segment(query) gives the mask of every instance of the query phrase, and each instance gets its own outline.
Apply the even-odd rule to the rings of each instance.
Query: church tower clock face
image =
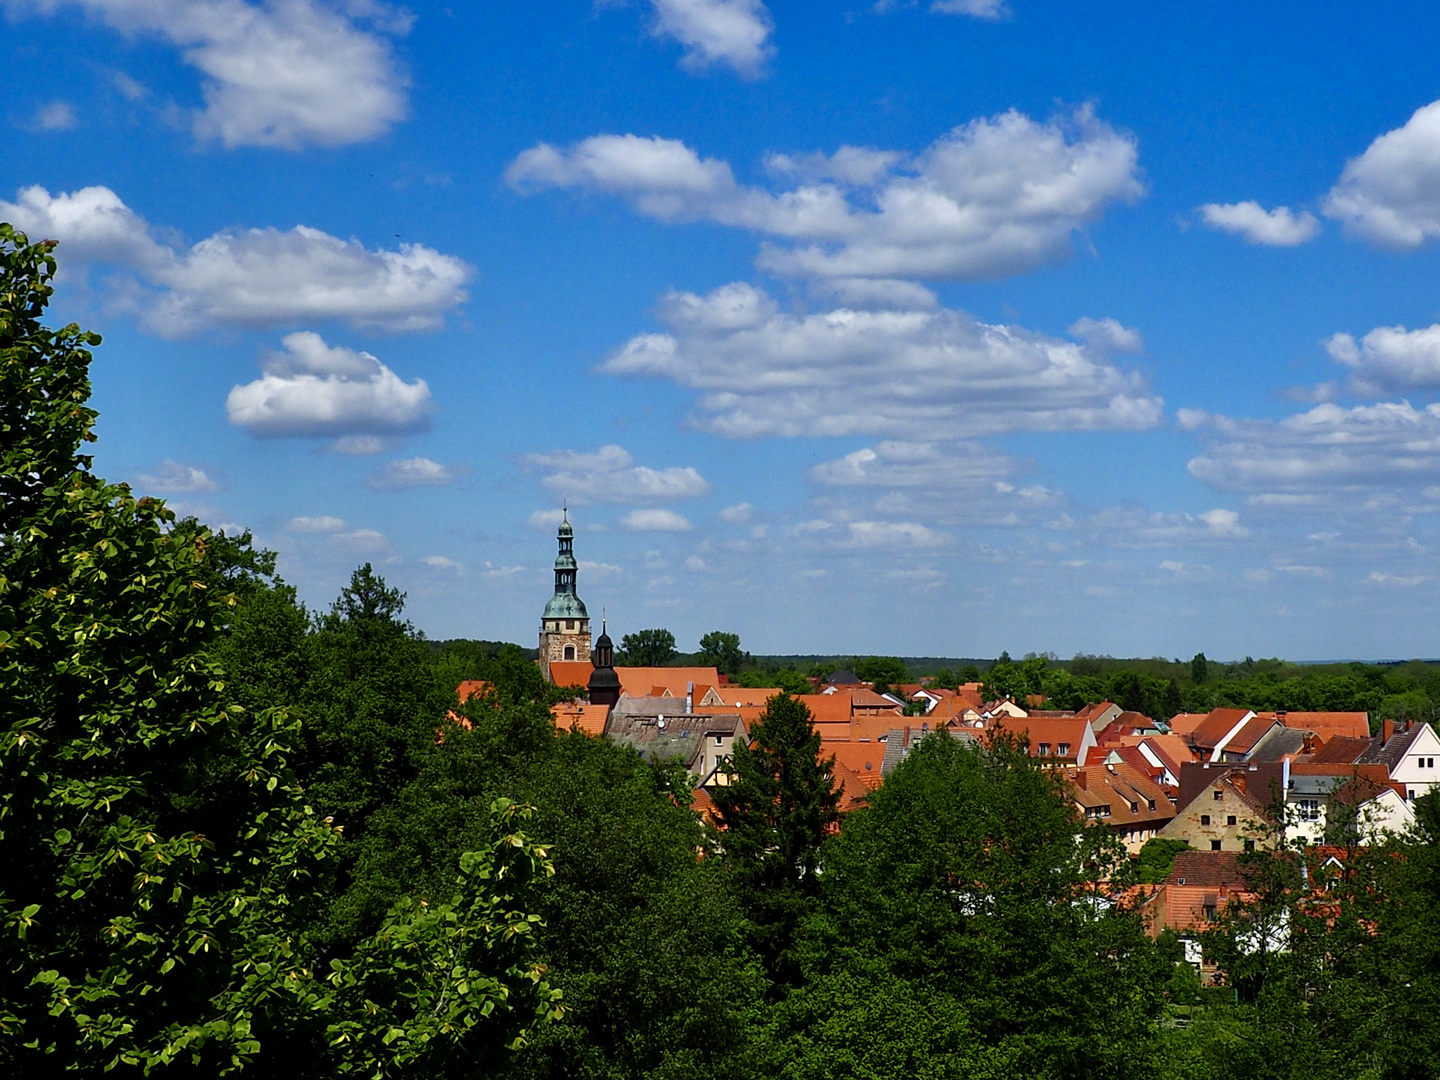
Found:
[[[555,583],[553,595],[543,609],[539,637],[539,658],[542,670],[549,681],[555,682],[550,665],[557,662],[589,662],[591,658],[591,633],[588,613],[577,592],[577,564],[573,551],[574,530],[568,520],[568,506],[563,513],[557,535],[558,551],[554,566]]]

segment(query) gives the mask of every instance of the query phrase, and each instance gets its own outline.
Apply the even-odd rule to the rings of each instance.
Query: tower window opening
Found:
[[[575,660],[575,646],[571,645],[566,645],[564,648],[564,659],[567,661],[571,661]]]

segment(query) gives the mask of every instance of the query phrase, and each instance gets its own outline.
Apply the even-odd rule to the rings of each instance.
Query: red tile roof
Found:
[[[492,684],[485,680],[466,680],[461,682],[457,688],[457,698],[459,703],[464,703],[474,696],[483,695],[489,692]]]
[[[603,735],[610,707],[603,705],[578,704],[567,702],[563,702],[550,707],[558,730],[565,731],[575,729],[585,734],[595,736]]]
[[[1197,747],[1212,751],[1220,741],[1243,720],[1250,710],[1229,708],[1218,708],[1211,711],[1206,717],[1193,731],[1190,736],[1192,744]]]
[[[1369,718],[1367,712],[1286,712],[1283,716],[1275,715],[1282,720],[1286,727],[1314,731],[1328,740],[1338,736],[1369,739],[1370,735]]]

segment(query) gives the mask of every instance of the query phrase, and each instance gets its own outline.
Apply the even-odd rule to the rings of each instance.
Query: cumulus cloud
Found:
[[[720,519],[729,523],[743,523],[749,521],[753,513],[753,506],[748,502],[744,502],[726,507],[719,512]]]
[[[1122,371],[1084,347],[1011,326],[985,324],[958,310],[861,312],[844,308],[806,316],[786,312],[764,291],[744,283],[732,283],[703,296],[673,291],[661,299],[659,314],[671,332],[636,336],[604,362],[600,370],[616,375],[665,378],[700,392],[701,426],[726,435],[904,435],[922,426],[935,438],[956,438],[1018,430],[1147,429],[1161,422],[1162,405],[1138,375]]]
[[[444,486],[452,483],[462,475],[463,470],[455,467],[446,466],[425,457],[415,457],[390,462],[371,476],[369,485],[380,490],[398,490],[407,488]]]
[[[300,516],[290,519],[286,526],[287,531],[311,534],[319,533],[323,534],[340,533],[346,529],[346,523],[343,519],[332,516]]]
[[[1296,246],[1307,242],[1320,235],[1321,225],[1317,218],[1307,210],[1296,214],[1288,207],[1283,206],[1267,211],[1254,200],[1230,204],[1205,204],[1198,209],[1206,226],[1241,236],[1251,244],[1267,246]]]
[[[262,366],[264,374],[259,380],[232,388],[225,402],[229,420],[259,437],[342,437],[355,434],[400,435],[427,428],[432,405],[429,387],[422,378],[407,384],[370,353],[330,346],[315,332],[297,332],[282,339],[284,351],[267,354]]]
[[[530,455],[524,460],[531,466],[552,470],[541,481],[544,486],[579,503],[594,502],[630,503],[701,496],[709,493],[710,485],[695,468],[677,466],[659,469],[636,465],[632,456],[619,445],[608,445],[591,454],[569,450]]]
[[[355,326],[397,331],[425,330],[441,325],[444,313],[464,302],[471,268],[462,261],[421,244],[403,244],[396,250],[369,250],[357,240],[346,241],[303,225],[284,232],[273,227],[223,230],[184,250],[155,240],[152,228],[109,188],[95,186],[53,195],[41,186],[22,188],[13,204],[0,199],[0,216],[35,238],[57,239],[65,264],[107,263],[130,271],[139,278],[138,294],[122,298],[151,330],[172,338],[192,334],[210,326],[268,327],[341,318]]]
[[[536,510],[527,519],[527,524],[533,528],[547,529],[553,529],[558,527],[564,519],[564,511],[560,509],[552,510]]]
[[[1144,347],[1143,339],[1139,331],[1124,326],[1115,319],[1109,317],[1098,320],[1090,317],[1082,317],[1070,326],[1068,331],[1070,335],[1086,342],[1100,352],[1142,352]]]
[[[692,528],[689,521],[677,513],[664,509],[638,509],[628,513],[619,520],[622,528],[633,531],[658,531],[675,532],[688,531]]]
[[[425,556],[421,561],[426,565],[437,570],[459,573],[463,571],[463,566],[458,562],[445,556],[435,555]]]
[[[13,16],[78,8],[95,20],[124,33],[158,38],[179,49],[184,62],[202,73],[203,108],[186,111],[192,130],[203,141],[215,140],[227,147],[261,146],[296,149],[311,145],[334,146],[369,140],[382,134],[406,115],[406,78],[395,57],[390,37],[408,31],[410,17],[376,0],[332,4],[319,0],[277,0],[263,4],[231,0],[2,0],[0,4]]]
[[[816,519],[801,524],[789,530],[793,536],[808,539],[826,546],[844,549],[862,549],[883,548],[902,549],[933,548],[945,544],[951,537],[918,522],[873,520],[843,521]]]
[[[1211,440],[1202,453],[1187,464],[1190,474],[1218,488],[1276,494],[1267,505],[1285,506],[1284,495],[1325,494],[1351,488],[1432,484],[1440,475],[1440,403],[1419,410],[1402,401],[1346,407],[1328,403],[1278,421],[1208,417],[1206,430]],[[1297,505],[1315,505],[1311,500]]]
[[[1145,511],[1132,508],[1113,508],[1097,512],[1083,522],[1083,526],[1099,540],[1111,546],[1122,547],[1144,547],[1240,540],[1249,536],[1249,529],[1242,524],[1238,513],[1233,510],[1218,508],[1196,514],[1173,512]]]
[[[700,71],[717,66],[727,66],[745,78],[758,78],[775,51],[770,41],[774,21],[762,0],[651,0],[653,11],[652,33],[658,37],[675,40],[685,48],[680,67],[690,71]]]
[[[1361,155],[1350,160],[1324,203],[1324,213],[1342,222],[1346,234],[1392,249],[1414,249],[1440,233],[1440,101],[1419,108],[1403,126],[1377,137]]]
[[[846,146],[832,155],[773,156],[768,162],[772,174],[795,175],[798,185],[775,192],[738,183],[728,162],[702,156],[678,140],[601,134],[563,150],[544,143],[522,153],[507,170],[507,179],[521,193],[557,186],[625,197],[640,213],[664,222],[711,221],[780,239],[764,245],[757,261],[762,268],[784,276],[815,278],[923,278],[977,280],[1029,271],[1068,257],[1073,233],[1098,219],[1111,202],[1136,200],[1142,193],[1135,141],[1081,109],[1066,117],[1040,124],[1014,110],[957,127],[915,156]]]
[[[153,474],[143,474],[137,477],[137,482],[143,489],[164,494],[191,494],[217,492],[221,486],[201,468],[166,459]]]
[[[1401,326],[1375,328],[1358,341],[1351,334],[1337,333],[1325,342],[1327,351],[1333,359],[1351,368],[1354,374],[1354,388],[1358,393],[1379,395],[1394,391],[1440,389],[1440,324],[1410,331]]]

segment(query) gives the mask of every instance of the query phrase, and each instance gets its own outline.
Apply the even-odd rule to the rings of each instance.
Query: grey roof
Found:
[[[927,724],[921,726],[891,729],[885,740],[885,748],[881,766],[882,776],[887,778],[911,751],[917,745],[932,733]],[[955,728],[937,728],[936,730],[956,739],[974,744],[979,744],[979,737],[970,730]]]
[[[1265,762],[1280,761],[1287,755],[1295,755],[1300,753],[1304,746],[1307,734],[1305,730],[1277,726],[1266,733],[1257,743],[1246,759],[1253,762]]]
[[[1414,741],[1420,736],[1422,729],[1429,725],[1415,724],[1408,730],[1396,730],[1389,741],[1382,744],[1378,737],[1372,740],[1371,748],[1361,755],[1358,763],[1367,764],[1383,764],[1392,774],[1408,752]]]
[[[854,672],[844,669],[839,669],[831,674],[827,682],[831,685],[853,685],[858,684],[862,681],[856,676]]]
[[[571,618],[588,619],[588,613],[584,604],[575,593],[556,592],[546,604],[542,614],[542,619]]]
[[[618,708],[612,711],[604,733],[614,742],[632,747],[650,762],[678,758],[689,765],[696,759],[706,737],[717,735],[745,736],[746,730],[740,714],[667,714],[663,718],[618,714]],[[665,699],[674,704],[676,699]]]

